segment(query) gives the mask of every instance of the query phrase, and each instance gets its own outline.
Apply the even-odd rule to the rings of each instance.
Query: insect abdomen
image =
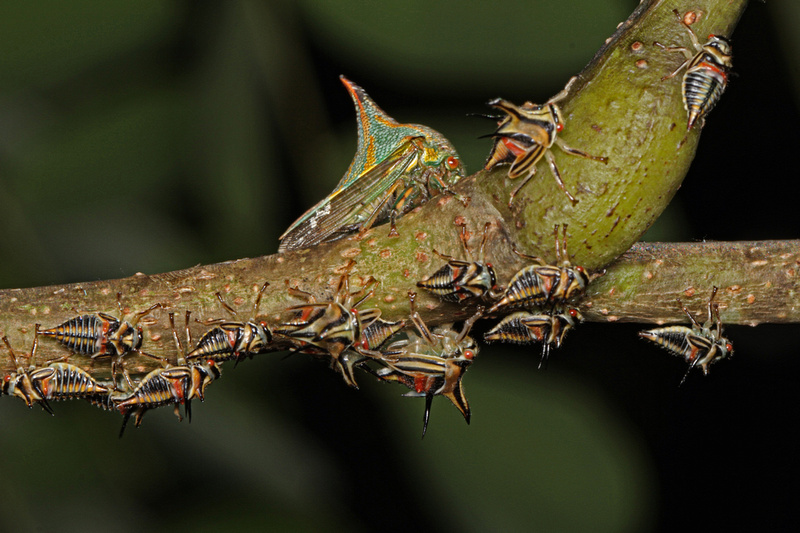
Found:
[[[720,99],[727,85],[727,74],[715,64],[707,61],[703,61],[688,69],[683,80],[683,100],[689,116],[687,129],[691,129],[696,122],[703,119],[714,107]]]
[[[77,353],[90,356],[104,353],[106,348],[104,342],[109,334],[118,328],[119,322],[115,319],[111,321],[96,314],[84,315],[73,318],[54,328],[39,332],[43,335],[53,336],[56,340]]]
[[[546,303],[548,299],[548,292],[544,286],[543,279],[536,271],[543,267],[526,267],[517,273],[511,281],[502,299],[493,306],[489,311],[490,314],[500,309],[512,309],[533,306],[540,306]]]
[[[544,326],[532,328],[526,324],[530,322],[531,315],[528,312],[522,311],[507,316],[493,328],[484,335],[484,339],[489,342],[497,341],[521,345],[526,345],[538,342],[542,342],[548,335]],[[551,322],[547,319],[547,326]]]
[[[172,403],[182,403],[185,399],[188,382],[191,378],[188,369],[181,367],[176,368],[156,370],[145,376],[132,394],[117,403],[117,408],[123,410],[135,407],[143,407],[150,408]],[[168,372],[170,377],[164,376]]]
[[[389,322],[379,318],[362,331],[359,344],[359,347],[368,350],[376,350],[388,340],[392,336],[405,326],[405,321]]]
[[[217,361],[223,361],[234,357],[234,348],[240,335],[237,329],[229,328],[224,328],[221,326],[217,326],[208,331],[202,336],[194,350],[186,355],[186,359],[198,358],[202,357],[207,358],[212,358]]]
[[[693,348],[687,340],[689,336],[694,334],[693,329],[683,326],[671,326],[667,327],[638,332],[640,336],[657,344],[673,354],[681,356],[685,359],[690,360],[692,356],[692,352]]]
[[[67,363],[53,363],[49,367],[34,372],[31,377],[35,385],[41,390],[44,397],[50,400],[66,400],[91,396],[101,396],[109,393],[108,387],[100,384],[92,378],[90,374],[78,367]]]

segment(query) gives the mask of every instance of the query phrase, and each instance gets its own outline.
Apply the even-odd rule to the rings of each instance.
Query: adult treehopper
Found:
[[[347,171],[333,192],[305,213],[287,229],[280,238],[279,252],[307,248],[323,242],[336,240],[356,231],[364,234],[371,226],[391,221],[390,236],[397,235],[395,220],[431,197],[443,193],[453,194],[463,202],[467,201],[450,189],[465,175],[464,167],[452,144],[439,133],[429,127],[413,124],[401,124],[390,117],[357,85],[340,76],[355,104],[358,122],[358,141],[356,154]]]

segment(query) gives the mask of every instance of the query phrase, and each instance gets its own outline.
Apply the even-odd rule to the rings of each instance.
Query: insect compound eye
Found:
[[[572,308],[568,310],[570,317],[577,317],[578,313],[578,310],[573,308]]]
[[[11,376],[9,375],[5,375],[3,379],[4,379],[5,382],[10,382],[11,380]]]
[[[465,350],[463,354],[466,359],[471,360],[473,359],[475,354],[474,353],[473,351],[468,349],[469,350]]]
[[[357,309],[353,308],[350,311],[350,313],[354,315],[358,315],[359,313]]]
[[[557,123],[556,127],[556,131],[559,132],[561,132],[562,131],[564,127],[562,123]]]
[[[449,156],[446,160],[446,166],[451,170],[455,170],[459,165],[459,161],[457,157],[453,156]]]
[[[215,361],[211,359],[208,359],[206,363],[207,363],[207,365],[211,367],[215,367],[216,365]]]
[[[575,269],[576,270],[584,275],[585,271],[584,267],[580,266],[576,266]]]
[[[731,343],[727,343],[726,346],[726,350],[730,352],[731,351],[733,351],[733,345]]]

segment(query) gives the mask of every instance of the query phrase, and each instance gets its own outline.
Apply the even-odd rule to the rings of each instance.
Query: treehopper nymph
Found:
[[[682,84],[682,94],[684,106],[688,114],[687,131],[691,130],[697,122],[702,128],[706,116],[718,102],[726,88],[732,65],[732,47],[730,42],[726,37],[712,34],[708,36],[708,41],[702,45],[693,30],[686,23],[677,10],[673,10],[680,22],[687,30],[696,53],[694,54],[687,48],[679,46],[665,46],[657,42],[653,44],[667,51],[673,51],[682,53],[686,59],[670,74],[663,77],[662,81],[672,78],[686,66],[686,70]]]
[[[442,326],[431,331],[424,322],[415,307],[416,292],[409,292],[411,313],[410,317],[417,332],[408,332],[407,338],[390,344],[382,353],[380,362],[384,367],[371,372],[383,381],[401,383],[412,390],[405,396],[426,397],[426,403],[423,421],[423,438],[427,429],[433,397],[439,395],[448,398],[464,417],[469,425],[471,414],[469,404],[463,390],[462,377],[478,353],[478,346],[474,339],[468,335],[473,325],[483,314],[484,309],[479,307],[477,313],[465,321],[461,332],[454,331],[452,325]]]
[[[417,282],[417,286],[433,293],[446,302],[460,303],[467,299],[482,298],[497,298],[499,289],[496,284],[496,275],[491,263],[485,262],[484,251],[484,246],[487,240],[490,223],[486,223],[480,245],[478,261],[463,261],[441,254],[435,250],[432,251],[448,262],[433,274],[425,279]],[[474,259],[468,245],[468,233],[465,225],[462,225],[459,236],[466,253],[470,259]]]
[[[558,236],[559,225],[554,225],[555,248],[558,265],[548,265],[540,258],[524,254],[514,249],[518,256],[537,262],[537,264],[524,267],[517,272],[509,283],[502,297],[489,309],[488,314],[519,309],[531,310],[547,306],[551,307],[565,304],[572,300],[580,298],[585,292],[587,286],[590,282],[604,274],[605,270],[590,274],[581,266],[572,266],[567,249],[567,225],[564,223],[561,242]]]
[[[489,136],[495,138],[495,142],[484,169],[489,170],[498,164],[511,163],[508,178],[514,179],[527,174],[526,178],[511,193],[508,205],[512,205],[515,197],[522,188],[535,175],[537,164],[544,156],[558,185],[574,206],[578,201],[567,189],[562,179],[551,150],[554,144],[567,153],[607,164],[608,158],[593,155],[569,146],[556,135],[563,130],[565,122],[561,111],[556,103],[566,98],[572,85],[577,78],[573,77],[564,89],[545,103],[541,105],[526,102],[521,106],[517,106],[506,100],[500,98],[490,101],[488,105],[501,111],[505,114],[496,118],[500,119],[497,130]]]
[[[335,240],[358,230],[361,235],[374,225],[391,221],[390,236],[396,236],[395,220],[432,197],[442,193],[455,194],[451,189],[466,173],[453,145],[439,133],[428,127],[414,124],[400,124],[388,115],[358,86],[342,76],[341,80],[353,99],[358,117],[358,141],[356,154],[347,171],[333,192],[299,218],[280,238],[279,252],[308,248],[322,242]],[[466,202],[465,198],[455,195],[460,201]]]
[[[5,335],[2,339],[17,370],[4,376],[0,385],[0,393],[19,397],[30,407],[35,403],[39,403],[46,412],[54,414],[47,400],[66,400],[76,398],[97,398],[107,397],[110,389],[94,380],[90,374],[78,367],[61,361],[67,358],[49,362],[38,368],[32,365],[27,371],[19,364],[17,356]],[[39,325],[36,323],[34,341],[28,359],[32,362],[35,357],[38,345]]]
[[[484,339],[489,342],[498,341],[521,345],[528,345],[538,343],[542,343],[542,355],[539,365],[540,370],[547,364],[551,347],[560,348],[566,335],[578,323],[583,321],[583,317],[579,310],[574,308],[570,308],[563,312],[556,312],[548,314],[540,313],[531,313],[527,311],[519,311],[506,316],[493,328],[484,335]]]
[[[668,326],[639,332],[639,336],[659,345],[671,353],[684,358],[689,366],[681,381],[681,386],[691,370],[696,367],[700,367],[705,375],[708,375],[710,365],[733,354],[733,345],[728,339],[722,336],[722,329],[719,311],[719,305],[713,301],[718,289],[714,285],[707,307],[707,319],[704,324],[700,324],[692,313],[678,299],[678,303],[691,322],[691,328],[684,326]]]

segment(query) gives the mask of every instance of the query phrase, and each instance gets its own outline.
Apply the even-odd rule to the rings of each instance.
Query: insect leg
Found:
[[[132,322],[134,326],[145,316],[149,314],[156,309],[164,307],[161,303],[156,303],[147,309],[136,314]]]
[[[514,243],[512,247],[512,251],[517,255],[525,259],[533,261],[541,265],[547,264],[540,258],[536,256],[532,256],[519,251],[516,247],[516,243]]]
[[[545,105],[559,102],[567,97],[573,84],[577,81],[578,76],[572,76],[564,88],[558,93],[552,97],[547,101]]]
[[[535,175],[535,168],[522,182],[522,183],[513,190],[510,195],[508,205],[510,207],[513,205],[514,199],[519,192]]]
[[[265,282],[260,289],[256,298],[254,305],[253,317],[254,319],[258,316],[258,312],[261,303],[262,297],[266,289],[270,286],[270,282]]]
[[[689,311],[687,307],[683,305],[680,299],[677,299],[678,304],[679,304],[684,312],[689,318],[693,328],[698,329],[702,329],[702,326],[697,321],[693,314]]]
[[[432,345],[435,343],[433,336],[416,309],[415,301],[416,299],[417,293],[409,290],[408,294],[410,303],[410,317],[420,334],[425,340],[427,342]]]
[[[314,295],[308,292],[295,287],[288,287],[287,291],[289,295],[294,297],[304,299],[310,304],[316,304],[316,299]],[[288,279],[287,282],[288,285]]]
[[[701,44],[695,33],[692,29],[686,22],[677,9],[672,9],[673,12],[677,18],[679,22],[689,33],[693,44],[696,49],[701,49]]]
[[[558,185],[567,196],[573,205],[577,204],[578,202],[567,189],[561,177],[560,173],[556,164],[555,159],[551,151],[547,151],[545,154],[548,163],[552,173]],[[556,141],[558,145],[558,138]]]
[[[381,199],[377,204],[375,208],[368,218],[361,224],[358,236],[359,239],[371,228],[380,213],[395,191],[404,184],[403,179],[398,179],[383,195]],[[396,211],[395,211],[394,207],[391,214],[391,227],[389,235],[390,237],[399,235],[396,230],[394,219]]]
[[[233,316],[237,316],[237,312],[229,305],[226,303],[219,292],[216,292],[215,295],[218,300],[224,309],[233,315]]]
[[[182,344],[178,336],[175,325],[174,318],[174,313],[170,312],[168,315],[168,319],[171,327],[172,336],[174,341],[177,353],[177,358],[178,364],[181,364],[182,354],[184,353]],[[187,309],[187,321],[190,312]]]
[[[596,161],[602,162],[606,164],[608,163],[608,158],[603,156],[595,156],[581,150],[573,148],[569,146],[560,138],[556,138],[555,143],[557,145],[564,151],[570,154],[579,156]]]
[[[362,289],[356,292],[351,294],[351,298],[359,298],[356,302],[351,305],[351,307],[358,307],[362,303],[373,296],[375,291],[375,286],[379,283],[378,280],[371,276],[370,277]]]
[[[456,339],[456,343],[460,344],[467,336],[476,321],[482,317],[484,313],[485,309],[483,306],[479,306],[475,314],[464,322],[462,330]]]
[[[395,202],[390,213],[390,223],[391,227],[388,236],[391,237],[399,237],[399,233],[397,232],[395,223],[398,213],[402,213],[405,209],[405,205],[414,195],[416,187],[412,186],[406,188]]]
[[[32,384],[34,389],[36,393],[40,398],[39,403],[45,411],[54,416],[54,413],[48,402],[46,397],[44,393],[40,390],[38,386]],[[29,358],[29,362],[32,366],[38,346],[38,338],[39,334],[40,324],[36,323],[35,328],[34,339]]]
[[[717,293],[718,289],[716,286],[713,286],[711,296],[708,302],[707,317],[707,321],[706,323],[710,325],[710,324],[712,320],[712,304],[713,300]]]
[[[460,224],[459,238],[463,246],[465,251],[465,255],[470,261],[475,261],[468,244],[469,236],[465,223]],[[481,250],[485,240],[481,242]]]

